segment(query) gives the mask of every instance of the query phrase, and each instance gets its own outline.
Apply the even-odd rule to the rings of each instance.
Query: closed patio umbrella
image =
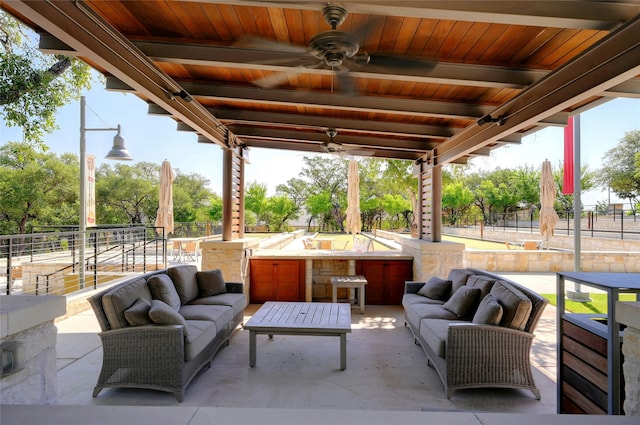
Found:
[[[346,231],[354,235],[361,232],[361,217],[359,203],[359,185],[358,162],[354,159],[350,159],[348,169],[348,183],[347,198],[348,206],[346,212]]]
[[[549,236],[553,236],[554,228],[559,219],[554,207],[557,192],[550,163],[547,159],[542,163],[542,170],[540,182],[540,201],[541,205],[539,225],[541,235],[546,235],[546,246],[548,250],[548,244]]]
[[[173,207],[172,190],[172,184],[175,178],[170,162],[166,160],[164,160],[161,167],[159,193],[159,205],[155,225],[157,227],[164,227],[166,234],[173,233],[174,229]]]

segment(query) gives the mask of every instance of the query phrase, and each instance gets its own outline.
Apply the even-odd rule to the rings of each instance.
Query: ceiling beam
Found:
[[[607,89],[630,79],[640,74],[640,14],[626,24],[601,40],[595,45],[555,71],[544,79],[530,87],[492,112],[491,117],[505,117],[504,122],[470,126],[452,137],[435,149],[433,165],[448,163],[496,140],[503,136],[523,129],[534,124],[544,117],[588,99]]]
[[[455,20],[462,21],[496,23],[500,24],[582,29],[613,29],[640,14],[640,4],[627,1],[609,1],[587,0],[565,1],[548,0],[544,1],[514,0],[493,0],[419,1],[398,2],[393,0],[350,1],[344,5],[350,13],[373,14],[387,16],[410,16],[418,18]],[[215,2],[245,6],[278,7],[320,11],[327,2],[319,1],[304,1],[288,2],[281,0],[270,1],[234,0],[223,0]]]
[[[322,93],[310,91],[276,89],[266,90],[255,87],[196,83],[188,81],[178,82],[192,97],[238,103],[275,104],[293,106],[320,108],[335,110],[346,110],[360,112],[400,115],[410,114],[430,117],[456,119],[476,119],[488,113],[494,109],[489,106],[463,103],[432,101],[404,98],[396,98],[369,96],[351,96],[339,93]],[[117,91],[131,91],[130,87],[115,78],[107,77],[107,89]]]
[[[10,8],[57,38],[79,53],[80,57],[109,71],[116,77],[191,126],[204,136],[221,145],[226,145],[224,134],[217,126],[218,122],[212,114],[196,102],[188,102],[177,96],[170,95],[180,90],[180,86],[159,68],[122,35],[83,3],[70,0],[50,1],[28,1],[4,0]]]
[[[521,89],[538,81],[548,75],[549,71],[520,68],[439,62],[436,63],[425,61],[425,67],[386,68],[375,66],[375,56],[371,65],[360,65],[357,70],[351,70],[350,75],[356,78],[371,78],[385,80],[471,86],[476,87]],[[136,46],[154,61],[188,65],[215,66],[281,72],[301,69],[296,67],[300,54],[262,50],[245,49],[236,47],[150,41],[132,41]],[[45,53],[71,55],[75,53],[66,45],[50,35],[41,34],[39,49]],[[601,95],[616,97],[640,97],[640,78],[611,88]],[[331,75],[334,71],[325,69],[304,68],[304,74]],[[280,63],[280,65],[270,65],[270,63]],[[289,66],[283,64],[290,60]],[[417,60],[409,56],[408,60]]]

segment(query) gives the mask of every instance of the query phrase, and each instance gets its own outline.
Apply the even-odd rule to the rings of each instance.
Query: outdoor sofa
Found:
[[[196,374],[204,367],[209,365],[214,355],[223,344],[227,344],[234,330],[243,320],[244,310],[247,304],[241,283],[224,282],[220,269],[200,272],[195,265],[181,265],[137,276],[93,296],[89,300],[102,330],[100,334],[103,350],[103,364],[92,397],[97,396],[103,388],[118,387],[142,388],[173,392],[178,401],[182,401],[184,391]]]
[[[503,387],[529,390],[540,400],[540,392],[535,384],[530,363],[530,352],[534,336],[533,332],[548,301],[533,291],[501,276],[485,271],[473,269],[452,269],[446,279],[433,277],[426,282],[406,282],[402,303],[405,311],[405,325],[409,327],[416,342],[420,344],[427,357],[428,364],[434,367],[444,385],[448,400],[458,388]]]

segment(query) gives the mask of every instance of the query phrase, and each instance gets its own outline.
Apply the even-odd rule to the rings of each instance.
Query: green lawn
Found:
[[[597,293],[595,294],[590,294],[591,300],[590,302],[578,302],[565,299],[565,309],[570,312],[575,313],[600,314],[607,314],[607,295],[603,293]],[[557,306],[557,298],[556,294],[540,294],[545,298],[549,300],[550,304]],[[620,301],[635,301],[635,294],[620,294]]]
[[[465,244],[466,248],[470,249],[483,250],[506,250],[507,248],[505,244],[503,243],[488,241],[472,239],[443,235],[442,238],[444,241],[448,241],[461,243]]]

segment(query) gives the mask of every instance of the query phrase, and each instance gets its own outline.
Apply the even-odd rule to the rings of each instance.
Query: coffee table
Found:
[[[340,336],[340,364],[341,370],[346,370],[346,333],[351,332],[351,309],[349,303],[318,303],[296,302],[266,302],[260,308],[242,327],[250,332],[250,366],[254,367],[256,363],[256,334],[268,334],[270,339],[275,335],[300,335],[323,336]]]

